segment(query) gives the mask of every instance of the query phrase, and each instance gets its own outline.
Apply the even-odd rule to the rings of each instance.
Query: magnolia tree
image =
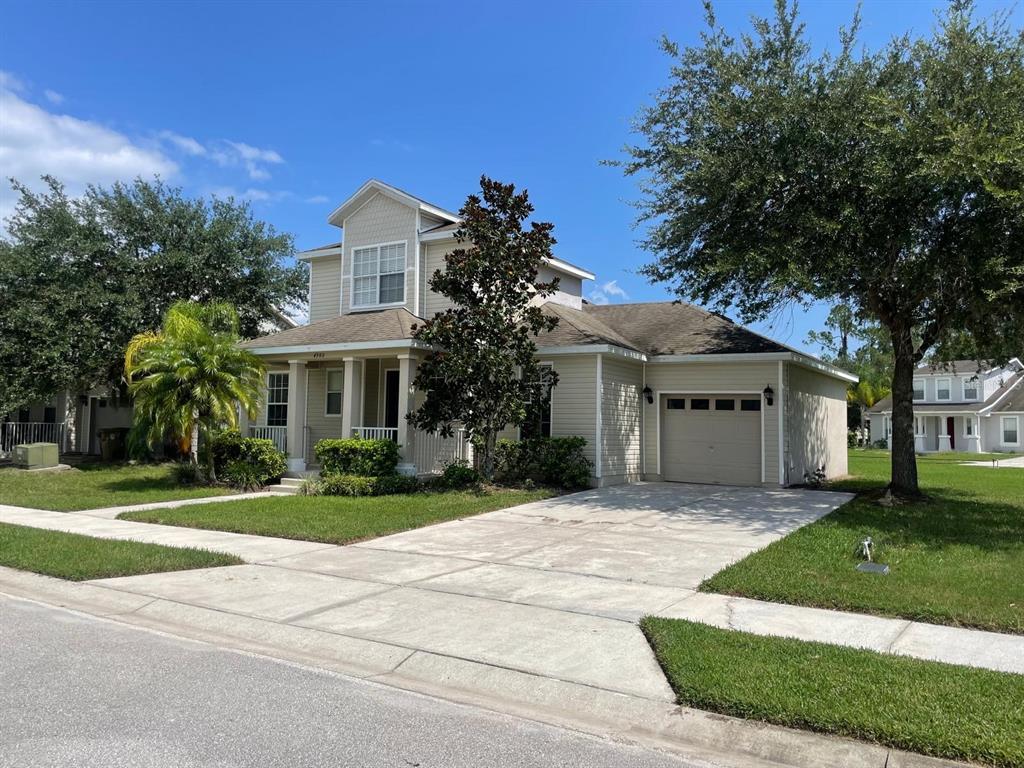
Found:
[[[857,18],[833,53],[814,53],[792,2],[777,0],[774,18],[753,20],[753,32],[736,39],[718,24],[708,5],[708,28],[698,45],[683,50],[665,39],[663,48],[673,59],[670,83],[642,113],[637,127],[643,142],[628,149],[625,171],[642,179],[641,219],[649,226],[645,246],[657,256],[645,274],[670,283],[682,298],[737,309],[746,321],[762,318],[788,304],[821,300],[848,306],[855,316],[878,322],[886,331],[892,348],[892,492],[912,497],[919,493],[914,447],[912,380],[916,364],[952,336],[970,336],[978,355],[1003,359],[1019,352],[1024,336],[1024,33],[1008,26],[1005,16],[976,20],[969,2],[951,3],[930,38],[897,37],[877,53],[857,47]]]
[[[450,437],[457,422],[466,428],[477,448],[480,470],[487,479],[493,478],[495,447],[498,433],[507,426],[519,426],[526,420],[529,408],[556,379],[553,373],[542,376],[535,359],[537,334],[554,328],[558,319],[543,313],[534,298],[548,296],[557,289],[557,281],[538,282],[538,271],[555,242],[551,223],[525,222],[533,211],[526,190],[517,193],[514,186],[481,177],[481,194],[469,196],[459,213],[462,222],[455,236],[461,246],[445,256],[445,269],[436,271],[429,280],[430,289],[450,299],[453,305],[417,327],[415,337],[433,348],[419,366],[414,386],[427,394],[421,406],[407,417],[416,428]]]

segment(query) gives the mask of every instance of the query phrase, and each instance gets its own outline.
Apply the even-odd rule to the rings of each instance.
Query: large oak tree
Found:
[[[306,266],[289,264],[293,250],[292,237],[253,217],[250,206],[230,200],[191,199],[163,183],[140,180],[107,188],[90,187],[82,197],[69,197],[59,182],[47,177],[47,189],[40,194],[17,182],[12,182],[19,199],[0,246],[0,415],[32,401],[44,400],[63,390],[80,391],[98,384],[120,382],[125,348],[134,335],[158,328],[165,311],[177,301],[226,302],[238,312],[241,334],[251,338],[276,317],[275,309],[303,304],[308,286]]]
[[[656,255],[645,271],[651,279],[668,281],[682,298],[736,308],[748,322],[788,304],[823,300],[848,305],[855,315],[879,321],[891,338],[893,411],[892,490],[905,495],[918,494],[913,427],[912,378],[916,363],[953,334],[969,334],[980,355],[1002,358],[1019,353],[1024,340],[1024,33],[1009,26],[1005,16],[978,20],[968,2],[952,3],[929,38],[898,37],[877,52],[858,47],[858,20],[842,32],[835,52],[815,53],[792,3],[777,0],[774,18],[754,18],[752,32],[735,38],[722,29],[707,6],[708,28],[698,45],[682,49],[666,39],[662,47],[673,59],[669,83],[637,121],[642,141],[629,148],[625,171],[641,178],[641,220],[647,224],[646,247]]]

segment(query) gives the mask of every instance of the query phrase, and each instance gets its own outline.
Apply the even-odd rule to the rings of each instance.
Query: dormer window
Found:
[[[913,401],[921,401],[925,400],[925,384],[924,379],[913,379]]]
[[[355,248],[352,252],[352,290],[351,304],[352,308],[365,308],[401,304],[405,301],[406,242],[397,243],[388,243],[361,248]]]
[[[963,384],[963,399],[966,401],[978,400],[978,377],[974,376],[969,379],[964,379]]]
[[[938,378],[936,381],[936,401],[949,401],[951,398],[951,380],[948,378]]]

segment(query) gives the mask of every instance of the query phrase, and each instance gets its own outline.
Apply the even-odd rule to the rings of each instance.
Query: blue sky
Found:
[[[655,301],[669,296],[664,286],[648,284],[635,270],[649,258],[635,245],[640,233],[633,228],[635,183],[599,161],[617,157],[630,136],[630,120],[665,82],[669,63],[655,45],[662,32],[684,45],[695,41],[702,26],[701,3],[690,0],[638,3],[595,2],[435,3],[4,2],[0,6],[0,175],[32,180],[45,171],[64,179],[74,193],[86,184],[157,173],[192,194],[231,194],[251,200],[257,215],[295,236],[299,249],[335,240],[338,231],[326,223],[327,213],[368,178],[376,177],[455,210],[483,173],[529,188],[539,218],[554,221],[558,256],[593,269],[598,279],[590,290],[597,301]],[[927,33],[939,2],[863,2],[863,41],[873,47],[904,31]],[[803,16],[815,45],[834,46],[837,27],[852,18],[855,2],[805,2]],[[802,347],[807,331],[819,327],[827,309],[788,312],[754,327],[786,343]],[[768,2],[717,3],[718,17],[736,32],[749,28],[749,14],[770,12]],[[6,186],[0,196],[0,216],[10,213],[13,198]],[[983,1],[978,8],[986,14],[1007,4]]]

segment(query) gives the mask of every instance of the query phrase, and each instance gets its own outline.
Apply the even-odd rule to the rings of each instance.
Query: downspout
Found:
[[[642,384],[640,396],[638,402],[640,411],[641,451],[641,468],[643,480],[646,480],[646,422],[645,397],[643,393],[646,388],[646,360],[642,364]]]
[[[599,487],[602,474],[603,433],[602,420],[602,404],[603,384],[602,355],[598,352],[596,367],[596,408],[595,459],[595,477]]]

